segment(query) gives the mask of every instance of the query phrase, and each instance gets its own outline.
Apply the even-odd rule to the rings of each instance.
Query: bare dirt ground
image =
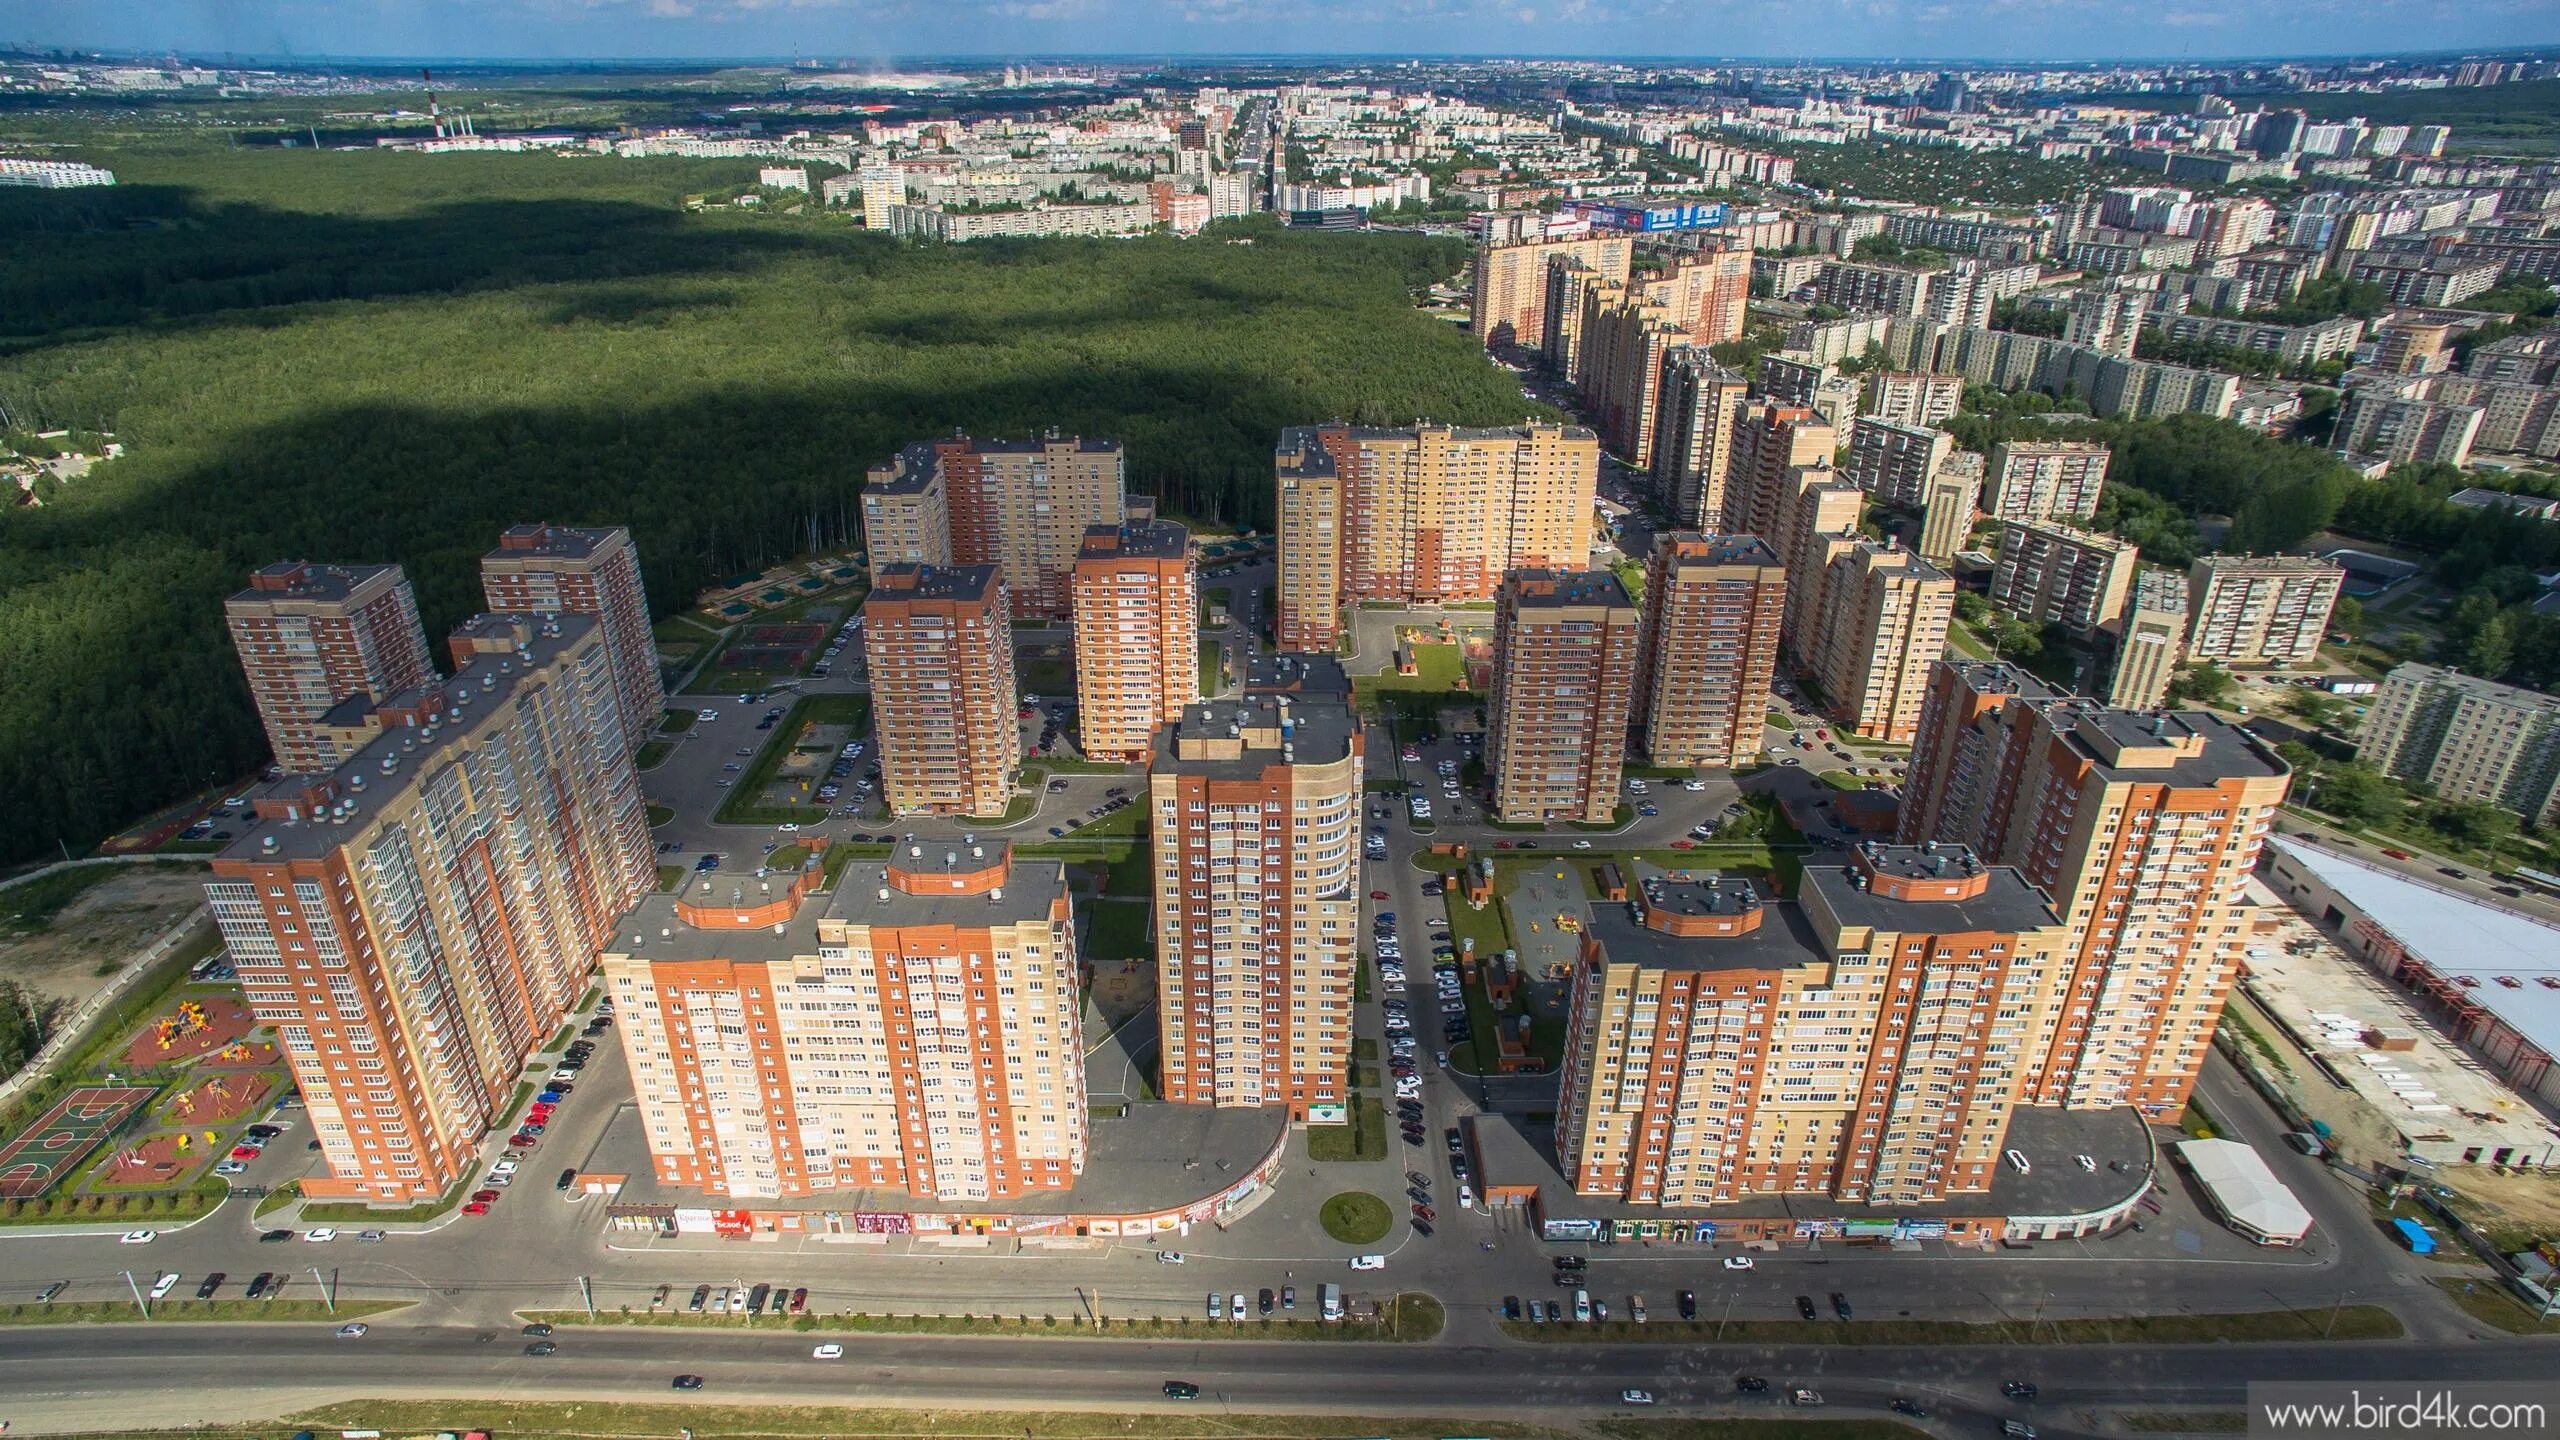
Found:
[[[131,868],[81,894],[39,931],[28,935],[0,933],[0,978],[15,979],[33,991],[76,1006],[98,990],[145,945],[204,906],[203,870],[192,867],[141,866]]]
[[[2520,1227],[2542,1237],[2560,1235],[2560,1178],[2519,1172],[2500,1173],[2487,1166],[2448,1166],[2441,1171],[2437,1179],[2454,1190],[2478,1212],[2474,1222],[2486,1229]]]

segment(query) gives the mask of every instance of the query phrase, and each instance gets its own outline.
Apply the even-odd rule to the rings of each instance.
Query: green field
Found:
[[[630,524],[661,617],[719,578],[853,543],[861,466],[918,437],[956,430],[1017,437],[1051,427],[1125,441],[1132,485],[1175,512],[1269,528],[1271,447],[1282,426],[1318,421],[1510,423],[1524,411],[1518,388],[1463,335],[1413,310],[1409,291],[1457,268],[1463,242],[1395,234],[1317,235],[1253,223],[1249,248],[1206,237],[902,246],[830,217],[685,210],[685,194],[745,187],[755,162],[270,150],[154,123],[123,131],[15,113],[0,119],[0,144],[37,133],[119,173],[119,185],[88,191],[0,190],[11,261],[0,269],[0,407],[17,427],[112,433],[129,449],[41,509],[0,509],[0,810],[0,862],[79,846],[218,775],[252,771],[266,750],[221,622],[220,600],[253,568],[285,555],[404,564],[432,637],[479,606],[477,560],[505,524],[542,519]],[[79,713],[115,715],[113,726],[62,723]]]

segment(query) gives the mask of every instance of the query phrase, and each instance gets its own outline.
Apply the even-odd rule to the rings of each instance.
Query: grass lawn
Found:
[[[1220,641],[1213,639],[1202,639],[1198,645],[1198,685],[1202,696],[1214,696],[1223,686],[1223,647]]]
[[[1144,958],[1149,952],[1148,901],[1114,900],[1097,900],[1089,905],[1090,927],[1085,944],[1085,958],[1094,961],[1113,961]]]
[[[652,770],[662,764],[675,747],[671,742],[663,740],[652,740],[643,744],[635,754],[634,761],[635,768],[642,771]],[[651,806],[653,811],[659,807]]]
[[[658,891],[662,893],[672,893],[681,887],[688,872],[687,867],[678,865],[660,864],[656,866]]]
[[[1778,1320],[1631,1323],[1627,1321],[1559,1325],[1506,1321],[1500,1327],[1511,1338],[1538,1343],[1696,1343],[1893,1345],[2158,1344],[2230,1344],[2313,1340],[2360,1341],[2402,1338],[2405,1332],[2396,1314],[2376,1305],[2290,1310],[2010,1322],[1896,1320],[1810,1322]]]
[[[771,871],[797,870],[808,857],[809,852],[805,846],[796,843],[782,845],[764,856],[763,863]]]
[[[844,1405],[792,1406],[681,1402],[602,1403],[588,1400],[479,1402],[470,1407],[471,1423],[513,1440],[562,1440],[566,1437],[598,1437],[602,1440],[660,1440],[688,1429],[707,1440],[736,1436],[835,1437],[839,1440],[910,1440],[914,1437],[1031,1436],[1033,1440],[1318,1440],[1341,1435],[1465,1435],[1497,1440],[1566,1440],[1581,1433],[1500,1420],[1339,1417],[1316,1414],[1242,1415],[1224,1409],[1144,1411],[1011,1410],[990,1412],[855,1407],[849,1394]],[[450,1400],[346,1401],[258,1426],[220,1428],[199,1433],[218,1437],[288,1434],[301,1427],[324,1433],[359,1427],[392,1434],[435,1433],[452,1425],[456,1406]]]
[[[1457,693],[1466,690],[1462,648],[1456,644],[1423,643],[1410,646],[1416,662],[1417,674],[1405,675],[1391,671],[1375,675],[1359,675],[1355,683],[1364,694],[1381,694],[1391,692],[1418,692],[1436,695]]]
[[[1386,1203],[1375,1195],[1360,1191],[1347,1191],[1333,1195],[1324,1202],[1320,1212],[1320,1221],[1329,1236],[1342,1244],[1367,1245],[1382,1239],[1392,1227],[1394,1218]]]
[[[201,1301],[174,1297],[151,1304],[150,1321],[337,1323],[405,1308],[412,1302],[388,1300],[341,1300],[333,1314],[322,1300],[252,1301],[236,1298]],[[0,1305],[0,1325],[114,1324],[141,1323],[144,1317],[130,1301],[60,1301],[44,1305],[23,1303]]]
[[[1071,702],[1076,692],[1072,667],[1067,660],[1047,657],[1026,659],[1017,656],[1017,680],[1021,693],[1039,694],[1042,705],[1063,700]]]
[[[696,709],[670,707],[663,711],[658,727],[661,732],[673,734],[691,730],[698,721],[699,713]]]
[[[649,803],[646,807],[647,824],[652,828],[660,827],[672,821],[676,817],[671,808],[657,803]]]
[[[325,1202],[306,1204],[298,1213],[299,1222],[311,1225],[357,1225],[387,1223],[419,1223],[441,1217],[460,1204],[474,1186],[473,1176],[467,1176],[444,1195],[434,1200],[397,1208],[380,1208],[353,1202]]]
[[[1864,782],[1846,771],[1834,769],[1819,772],[1816,777],[1819,781],[1836,789],[1846,792],[1855,792],[1864,788]]]
[[[1363,1096],[1354,1098],[1350,1108],[1352,1123],[1335,1126],[1313,1126],[1307,1130],[1309,1158],[1321,1162],[1379,1161],[1387,1158],[1387,1141],[1383,1104],[1379,1099]]]
[[[1400,1295],[1390,1315],[1375,1323],[1324,1323],[1304,1307],[1289,1319],[1274,1317],[1246,1322],[1206,1321],[1189,1312],[1170,1319],[1107,1316],[1101,1327],[1083,1312],[937,1315],[809,1314],[793,1317],[695,1314],[679,1310],[600,1312],[591,1320],[583,1310],[525,1312],[525,1317],[565,1329],[589,1326],[639,1326],[659,1328],[716,1328],[813,1333],[862,1333],[1026,1336],[1056,1338],[1358,1341],[1393,1340],[1412,1342],[1435,1338],[1445,1323],[1445,1312],[1436,1300],[1424,1295]],[[698,1412],[688,1409],[696,1435],[730,1433],[703,1429]],[[857,1433],[840,1424],[822,1432],[836,1437]],[[1025,1417],[1016,1416],[1011,1428],[980,1434],[1009,1435]],[[575,1433],[592,1436],[598,1432],[582,1428]],[[511,1439],[526,1432],[509,1430]]]
[[[2560,1334],[2560,1320],[2543,1318],[2495,1281],[2486,1277],[2475,1279],[2440,1277],[2433,1281],[2456,1305],[2473,1318],[2507,1333],[2539,1335]]]
[[[1791,716],[1782,711],[1772,709],[1767,713],[1766,722],[1769,727],[1790,732],[1796,729],[1796,725]]]

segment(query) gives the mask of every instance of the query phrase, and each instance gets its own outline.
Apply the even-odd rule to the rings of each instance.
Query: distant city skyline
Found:
[[[2337,0],[2172,1],[2158,8],[2074,0],[2032,6],[2004,0],[1959,9],[1943,0],[1674,4],[1666,0],[1404,0],[1382,6],[1316,0],[970,0],[935,7],[894,0],[392,0],[358,8],[311,0],[250,0],[215,6],[188,0],[0,0],[0,43],[135,52],[348,59],[418,57],[530,62],[818,58],[822,63],[878,64],[926,58],[1241,56],[1612,59],[1725,57],[1761,62],[2194,63],[2514,49],[2560,43],[2560,10],[2529,0],[2386,0],[2352,7]]]

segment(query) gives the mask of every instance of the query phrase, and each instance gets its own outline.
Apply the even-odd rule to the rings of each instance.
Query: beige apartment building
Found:
[[[1549,262],[1560,257],[1573,259],[1603,278],[1624,284],[1632,270],[1633,240],[1628,236],[1604,235],[1569,239],[1537,240],[1478,247],[1472,262],[1470,329],[1486,348],[1533,348],[1540,345],[1546,332]]]
[[[2096,513],[2111,455],[2107,446],[2089,442],[2051,441],[2004,441],[1993,444],[1986,461],[1986,508],[1992,518],[2002,520],[2069,520],[2085,523]]]
[[[1960,467],[1950,464],[1942,466],[1928,479],[1921,508],[1923,517],[1918,550],[1924,558],[1945,566],[1967,546],[1980,509],[1983,472],[1979,466]]]
[[[1666,354],[1690,343],[1691,334],[1679,326],[1669,305],[1648,297],[1644,288],[1601,284],[1586,290],[1573,379],[1604,446],[1633,469],[1650,470],[1659,411],[1659,391]]]
[[[2393,777],[2429,785],[2441,800],[2484,803],[2515,812],[2538,826],[2560,820],[2560,697],[2470,676],[2442,667],[2412,662],[2390,670],[2370,707],[2359,735],[2358,757]]]
[[[1360,907],[1360,812],[1363,777],[1363,735],[1337,668],[1327,659],[1275,656],[1244,699],[1202,701],[1160,732],[1150,769],[1161,1058],[1158,1092],[1170,1103],[1286,1107],[1294,1120],[1342,1124],[1348,1117]]]
[[[1782,624],[1782,649],[1801,674],[1815,675],[1821,670],[1820,641],[1826,618],[1825,587],[1833,560],[1847,553],[1863,539],[1858,526],[1866,495],[1826,466],[1799,467],[1789,478],[1792,494],[1774,510],[1780,529],[1779,552],[1789,577]]]
[[[1726,492],[1749,383],[1743,375],[1719,365],[1705,349],[1685,346],[1668,352],[1661,366],[1652,457],[1652,476],[1655,492],[1681,527],[1698,528],[1721,526],[1726,512]]]
[[[1494,811],[1504,822],[1609,822],[1618,802],[1639,640],[1639,612],[1616,577],[1607,571],[1521,569],[1507,576],[1498,597],[1486,764],[1494,779]]]
[[[398,565],[343,566],[279,560],[251,574],[249,587],[226,600],[226,622],[277,764],[288,773],[328,773],[346,758],[321,732],[321,718],[350,696],[384,697],[424,685],[435,677],[434,665],[411,588]]]
[[[2067,935],[2061,921],[2014,868],[1986,866],[1961,847],[1867,845],[1852,851],[1848,867],[1807,866],[1798,904],[1764,894],[1753,879],[1635,865],[1627,905],[1598,905],[1580,943],[1557,1111],[1557,1150],[1574,1190],[1639,1205],[1702,1206],[1791,1193],[1877,1206],[1924,1204],[1990,1189]]]
[[[909,445],[889,462],[869,469],[862,502],[868,558],[875,577],[890,565],[998,566],[1014,615],[1064,618],[1070,613],[1072,573],[1087,530],[1128,518],[1124,495],[1125,459],[1120,442],[1052,434],[1033,441],[979,440],[963,435]]]
[[[892,565],[879,569],[863,609],[874,728],[885,800],[893,813],[1000,817],[1009,807],[1023,754],[1006,590],[993,565],[934,567]]]
[[[1866,375],[1859,405],[1859,416],[1921,427],[1935,427],[1952,418],[1960,410],[1966,377],[1960,373],[1919,371],[1878,371]]]
[[[478,1145],[514,1100],[525,1063],[578,1000],[609,927],[656,881],[642,795],[617,729],[614,661],[598,621],[585,615],[481,615],[454,633],[455,677],[338,705],[326,722],[341,762],[324,773],[292,774],[254,793],[263,824],[215,856],[205,896],[254,1015],[277,1034],[327,1169],[300,1182],[305,1197],[402,1205],[437,1198],[475,1171]]]
[[[1646,576],[1632,704],[1635,725],[1651,763],[1668,766],[1739,766],[1753,762],[1760,750],[1785,609],[1787,576],[1769,543],[1755,536],[1706,536],[1693,531],[1669,531],[1658,534]]]
[[[1070,1187],[1086,1165],[1088,1136],[1075,931],[1063,864],[1015,859],[1004,841],[908,842],[884,860],[855,860],[821,893],[822,861],[757,881],[723,872],[694,876],[678,894],[648,896],[625,914],[601,957],[657,1181],[732,1200],[884,1190],[953,1201],[986,1201]]]
[[[1965,845],[1988,862],[2015,865],[2028,882],[2052,898],[2070,930],[2069,947],[2054,978],[2055,1010],[2023,1075],[2026,1103],[2095,1109],[2130,1103],[2155,1120],[2179,1113],[2204,1059],[2248,939],[2244,888],[2289,784],[2289,770],[2260,739],[2205,712],[2128,712],[2055,692],[2011,666],[1967,661],[1939,666],[1913,755],[1900,821],[1901,842]]]
[[[1727,482],[1724,487],[1725,506],[1721,529],[1727,532],[1777,536],[1787,533],[1783,511],[1794,494],[1796,473],[1807,467],[1830,467],[1840,444],[1839,432],[1815,411],[1804,407],[1752,404],[1745,409],[1737,427]]]
[[[1072,578],[1079,742],[1088,759],[1121,763],[1142,762],[1152,751],[1155,732],[1200,696],[1199,603],[1196,565],[1185,526],[1152,520],[1089,528]]]
[[[1948,573],[1908,549],[1860,538],[1829,560],[1822,584],[1820,633],[1812,638],[1818,678],[1832,719],[1858,736],[1897,744],[1909,742],[1917,731],[1931,669],[1944,655],[1956,588]]]
[[[2128,602],[2140,552],[2132,543],[2105,534],[2051,522],[2011,521],[2002,523],[1999,553],[1989,593],[1990,602],[2034,624],[2058,623],[2084,635],[2118,619]]]
[[[2137,573],[2125,614],[2112,629],[2114,648],[2106,704],[2127,710],[2153,710],[2162,705],[2186,645],[2187,589],[2185,577],[2173,571],[2147,570]]]
[[[1928,483],[1954,452],[1954,436],[1930,426],[1904,423],[1864,416],[1853,421],[1843,476],[1880,502],[1916,511],[1925,505]]]
[[[1280,649],[1330,654],[1337,646],[1343,606],[1360,602],[1449,603],[1492,599],[1508,570],[1588,564],[1601,445],[1592,430],[1553,424],[1475,430],[1426,425],[1403,430],[1331,425],[1285,429],[1277,449],[1278,639]]]
[[[2318,557],[2210,555],[2197,559],[2189,569],[2188,659],[2232,666],[2290,666],[2313,662],[2346,575],[2342,565]]]
[[[492,612],[587,614],[598,618],[613,661],[624,745],[635,752],[654,734],[665,702],[647,598],[634,543],[626,527],[588,528],[535,523],[509,527],[501,536],[498,549],[483,556],[481,564],[484,597]]]

